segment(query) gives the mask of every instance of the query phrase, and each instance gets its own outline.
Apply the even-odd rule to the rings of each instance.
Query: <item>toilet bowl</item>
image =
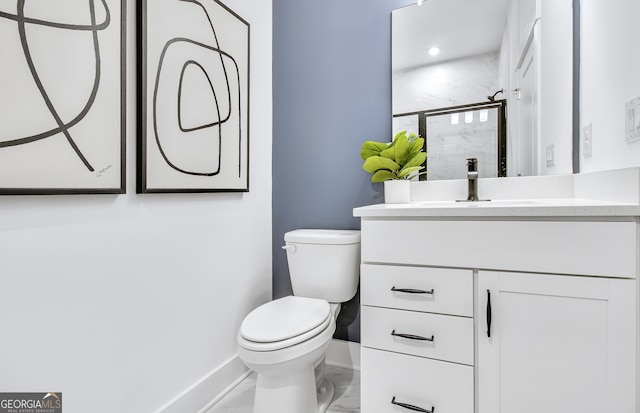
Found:
[[[324,413],[334,396],[333,386],[324,376],[325,354],[336,328],[336,320],[342,303],[355,295],[359,278],[360,242],[360,231],[316,230],[297,230],[285,234],[286,247],[294,295],[281,298],[267,303],[255,309],[244,319],[237,336],[239,357],[257,376],[254,407],[253,413]]]

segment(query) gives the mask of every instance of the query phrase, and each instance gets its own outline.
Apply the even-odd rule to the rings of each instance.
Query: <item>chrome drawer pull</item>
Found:
[[[395,336],[408,339],[416,340],[433,342],[434,340],[434,335],[433,335],[429,338],[427,337],[409,334],[397,333],[396,333],[394,329],[391,333],[392,336]]]
[[[432,406],[431,410],[427,410],[423,408],[416,406],[404,403],[398,402],[395,401],[395,395],[392,399],[391,404],[399,406],[405,408],[409,410],[426,413],[434,413],[435,411],[435,406]]]
[[[434,289],[428,290],[430,291],[425,290],[415,289],[396,288],[394,285],[391,289],[391,291],[395,292],[399,292],[415,294],[429,294],[433,295],[434,293]]]

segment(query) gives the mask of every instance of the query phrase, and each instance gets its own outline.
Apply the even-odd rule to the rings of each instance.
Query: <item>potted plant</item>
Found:
[[[424,168],[423,164],[427,155],[423,150],[424,139],[415,134],[407,135],[407,131],[401,131],[396,134],[391,142],[385,142],[367,141],[363,143],[360,155],[364,162],[363,169],[372,175],[371,182],[385,182],[385,203],[398,203],[409,202],[409,196],[410,180],[421,174],[420,170]]]

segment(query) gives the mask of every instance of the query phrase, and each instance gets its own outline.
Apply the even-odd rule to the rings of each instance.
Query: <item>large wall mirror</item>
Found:
[[[424,0],[421,5],[415,4],[394,10],[392,14],[392,84],[393,132],[408,130],[426,137],[427,163],[427,180],[460,179],[466,177],[466,158],[478,157],[480,177],[568,174],[573,172],[573,0]]]

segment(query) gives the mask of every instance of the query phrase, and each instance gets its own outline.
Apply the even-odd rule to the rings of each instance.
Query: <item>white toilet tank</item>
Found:
[[[348,301],[355,295],[358,286],[360,271],[360,230],[338,230],[300,229],[285,233],[284,239],[286,244],[283,248],[287,251],[288,266],[294,295],[313,298],[320,298],[332,303],[339,303]]]

